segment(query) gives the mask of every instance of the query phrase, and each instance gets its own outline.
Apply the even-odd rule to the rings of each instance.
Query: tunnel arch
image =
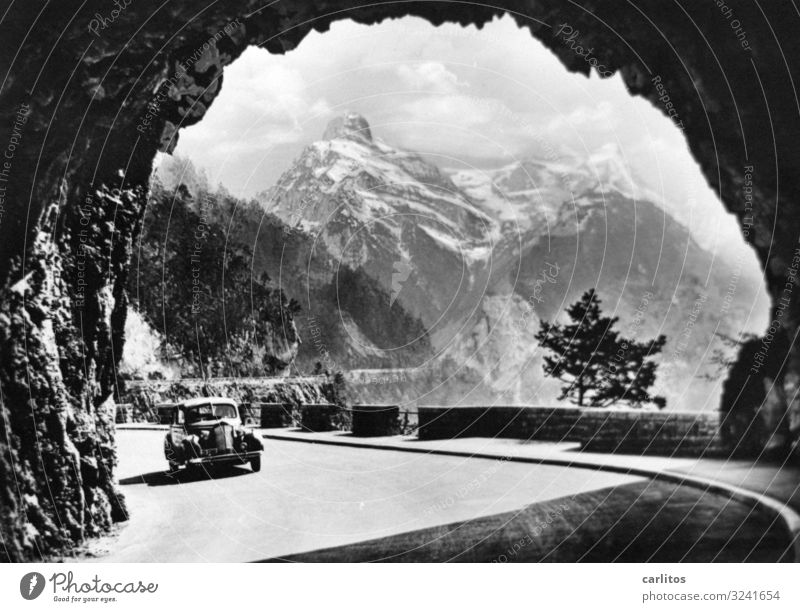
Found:
[[[0,167],[4,212],[0,226],[0,332],[4,354],[0,371],[3,419],[0,435],[0,495],[12,511],[2,527],[9,559],[33,559],[42,548],[57,549],[101,532],[127,514],[113,481],[115,458],[110,400],[121,350],[127,300],[124,289],[130,253],[141,219],[155,153],[173,148],[178,127],[199,122],[223,85],[223,70],[250,45],[261,45],[274,54],[293,50],[311,30],[323,32],[336,20],[348,19],[367,24],[402,16],[423,17],[435,26],[447,22],[480,26],[505,12],[554,53],[568,70],[588,74],[591,64],[553,32],[565,23],[610,73],[620,73],[631,95],[644,97],[666,115],[678,108],[691,153],[728,211],[736,215],[745,238],[757,252],[773,302],[773,324],[769,333],[744,351],[750,361],[737,363],[725,392],[736,401],[745,389],[763,409],[768,427],[753,444],[784,450],[797,438],[800,382],[800,352],[795,348],[800,316],[796,286],[800,221],[794,202],[800,191],[800,109],[795,82],[798,70],[788,58],[798,57],[797,15],[782,6],[729,1],[730,16],[713,3],[668,5],[660,0],[641,0],[630,3],[498,0],[490,6],[454,0],[367,2],[332,0],[310,3],[213,2],[202,8],[187,0],[165,3],[151,12],[134,3],[119,3],[115,13],[100,0],[40,7],[16,2],[0,20],[0,36],[4,41],[0,145],[5,147]],[[39,512],[25,502],[25,494],[39,501]],[[28,523],[38,531],[37,539],[26,536]],[[36,439],[47,440],[45,452],[34,444]]]

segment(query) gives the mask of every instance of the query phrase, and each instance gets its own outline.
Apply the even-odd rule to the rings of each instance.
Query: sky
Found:
[[[311,32],[293,51],[278,56],[253,46],[224,71],[222,91],[200,124],[181,130],[176,152],[206,170],[212,184],[219,182],[236,195],[248,197],[273,185],[305,146],[320,139],[329,120],[350,110],[366,116],[374,135],[394,146],[417,151],[444,168],[495,168],[549,149],[586,157],[602,148],[616,147],[634,175],[662,198],[666,209],[688,227],[703,246],[728,257],[745,247],[734,218],[726,213],[690,155],[682,132],[649,102],[629,95],[619,75],[606,79],[569,73],[553,54],[506,16],[479,29],[449,24],[436,27],[418,18],[402,18],[367,27],[350,21],[335,22],[327,33]]]

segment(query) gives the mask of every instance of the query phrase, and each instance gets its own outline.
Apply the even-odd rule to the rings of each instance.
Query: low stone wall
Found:
[[[354,405],[352,411],[352,435],[363,437],[396,435],[402,433],[402,426],[400,416],[400,408],[396,405]]]
[[[296,407],[289,403],[262,403],[256,406],[259,411],[260,421],[260,427],[265,428],[280,428],[289,427],[293,425],[297,418]]]
[[[186,379],[175,381],[126,381],[124,389],[120,390],[118,403],[131,405],[130,420],[134,422],[158,421],[153,409],[156,404],[206,396],[224,396],[255,407],[261,404],[278,404],[291,406],[292,411],[299,411],[299,407],[305,404],[328,403],[335,401],[333,385],[324,377],[309,377],[305,378],[272,378],[210,379],[206,381],[199,379]]]
[[[349,412],[334,404],[326,403],[317,403],[315,404],[306,404],[300,407],[300,426],[303,430],[311,432],[320,432],[349,429],[350,424],[350,417]]]
[[[719,417],[717,413],[683,413],[636,410],[607,410],[570,408],[505,406],[501,407],[419,407],[419,439],[436,439],[462,437],[497,437],[533,440],[579,442],[585,451],[691,456],[722,454],[719,435]]]

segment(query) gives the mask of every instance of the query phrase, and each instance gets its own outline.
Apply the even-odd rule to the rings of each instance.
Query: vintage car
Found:
[[[159,424],[171,424],[173,420],[175,411],[177,404],[173,402],[166,402],[162,403],[155,404],[153,411]]]
[[[254,473],[260,471],[263,445],[250,429],[245,428],[236,403],[233,399],[221,397],[209,397],[182,401],[175,405],[169,431],[164,442],[164,452],[171,471],[176,471],[180,468],[211,464],[244,464],[249,462]]]
[[[239,414],[245,426],[256,426],[260,425],[260,409],[258,406],[254,406],[248,402],[238,404]]]

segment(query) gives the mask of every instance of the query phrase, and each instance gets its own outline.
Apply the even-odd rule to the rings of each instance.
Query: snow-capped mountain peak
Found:
[[[492,370],[492,395],[510,385],[525,393],[540,384],[541,370],[534,336],[540,319],[554,319],[587,288],[596,287],[615,316],[631,322],[646,297],[647,320],[639,331],[643,338],[665,332],[673,344],[685,325],[679,310],[669,306],[672,295],[689,302],[701,294],[723,296],[728,282],[723,269],[693,240],[689,230],[669,215],[660,199],[643,185],[622,149],[611,143],[587,154],[555,150],[492,169],[444,171],[417,153],[392,146],[374,135],[365,118],[352,112],[331,121],[322,139],[307,146],[274,188],[258,196],[263,206],[286,223],[312,234],[339,263],[377,283],[386,295],[369,303],[406,311],[424,327],[437,358],[443,356],[483,379]],[[687,377],[685,360],[676,359],[674,373],[663,376],[669,386]],[[742,316],[735,306],[728,307],[731,331],[735,333]],[[347,281],[337,288],[337,297],[356,291]],[[751,293],[744,282],[737,287],[743,302]],[[397,319],[387,315],[381,323]]]
[[[484,289],[495,242],[499,236],[499,222],[483,210],[440,169],[415,152],[393,147],[374,137],[366,119],[354,112],[330,121],[322,139],[307,146],[272,189],[257,196],[265,208],[288,224],[318,235],[330,253],[352,269],[362,268],[429,328],[442,319],[441,313],[451,307],[467,313]],[[406,278],[401,292],[397,291],[397,267],[400,262]]]
[[[323,140],[344,139],[354,140],[364,142],[372,142],[372,134],[369,124],[365,118],[357,113],[349,112],[344,115],[335,118],[330,121],[323,135]]]

